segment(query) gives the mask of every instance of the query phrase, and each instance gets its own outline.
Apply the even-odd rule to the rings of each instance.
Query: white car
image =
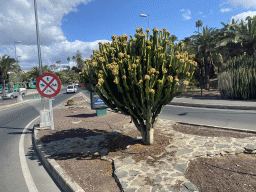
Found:
[[[69,93],[76,93],[77,92],[77,88],[73,85],[68,85],[66,89],[66,93],[68,94]]]

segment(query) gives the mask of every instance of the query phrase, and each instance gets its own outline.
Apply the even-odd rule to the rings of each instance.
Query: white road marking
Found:
[[[37,117],[28,124],[24,129],[22,134],[20,138],[19,147],[19,153],[21,165],[22,170],[29,192],[38,192],[38,191],[32,177],[30,172],[28,166],[25,155],[24,148],[24,143],[25,133],[30,125],[31,125],[31,123],[35,121],[35,120],[39,118]]]
[[[24,143],[25,133],[30,125],[39,118],[40,118],[40,114],[39,116],[32,120],[24,129],[20,138],[19,147],[19,154],[21,165],[22,170],[24,178],[28,188],[29,192],[38,192],[38,191],[35,184],[30,172],[28,166],[25,155],[24,147]],[[61,102],[60,104],[54,107],[55,108],[56,108],[66,102]],[[72,98],[78,95],[79,94],[75,94]]]

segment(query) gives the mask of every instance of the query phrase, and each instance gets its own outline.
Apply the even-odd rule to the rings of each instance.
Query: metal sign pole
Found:
[[[52,100],[54,99],[50,98],[49,99],[49,104],[50,112],[51,124],[50,122],[51,126],[51,129],[54,130],[54,126],[53,115],[52,104]]]

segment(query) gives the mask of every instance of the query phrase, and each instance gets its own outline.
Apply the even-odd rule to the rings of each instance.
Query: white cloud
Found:
[[[256,8],[256,1],[254,0],[244,0],[246,1],[240,0],[226,0],[228,1],[224,1],[221,5],[221,6],[227,4],[229,4],[233,6],[234,7],[242,6],[243,8],[247,9],[252,8]]]
[[[107,40],[99,40],[92,42],[81,42],[83,41],[68,42],[61,29],[61,24],[63,16],[71,12],[77,12],[76,6],[82,3],[87,4],[94,0],[41,0],[37,2],[37,9],[39,28],[41,49],[42,65],[50,65],[60,59],[62,64],[68,64],[67,57],[75,56],[78,49],[84,59],[88,58],[93,54],[92,50],[99,49],[98,42],[103,42],[101,43],[110,42]],[[15,54],[14,41],[21,41],[21,43],[16,45],[16,50],[17,56],[23,56],[18,58],[20,66],[23,70],[38,66],[38,57],[36,33],[34,2],[33,0],[10,0],[6,1],[0,1],[0,56],[7,55],[14,58]],[[74,62],[70,62],[72,66]]]
[[[227,8],[219,10],[223,13],[225,12],[229,12],[233,9]]]
[[[92,50],[96,50],[100,48],[99,47],[98,43],[100,42],[104,43],[108,42],[112,42],[108,40],[99,40],[92,42],[84,42],[76,40],[75,42],[71,42],[65,41],[61,42],[57,42],[47,46],[45,45],[40,46],[41,50],[42,66],[47,65],[49,66],[56,62],[56,61],[61,60],[61,64],[66,65],[68,64],[67,57],[71,57],[70,65],[73,66],[73,62],[72,57],[76,55],[78,49],[83,59],[89,58],[93,54]],[[31,69],[32,67],[39,66],[38,57],[38,52],[37,45],[29,45],[17,44],[16,46],[16,50],[17,56],[22,56],[18,58],[19,62],[20,67],[21,66],[22,70]],[[0,54],[1,56],[6,54],[7,55],[14,58],[15,56],[14,46],[10,47],[11,46],[1,46],[2,50],[3,50]]]
[[[27,45],[31,45],[36,44],[36,29],[35,20],[34,1],[30,0],[10,0],[6,1],[0,1],[0,45],[8,45],[13,44],[14,41],[20,41]],[[61,29],[61,20],[65,14],[67,14],[72,11],[78,11],[74,8],[82,3],[86,4],[93,0],[41,0],[37,2],[37,12],[39,25],[40,41],[42,45],[46,45],[55,42],[67,40],[63,33]]]
[[[181,9],[180,11],[184,12],[182,15],[182,16],[185,20],[189,20],[191,17],[190,18],[191,12],[192,11],[188,10]]]
[[[232,16],[230,22],[232,22],[233,17],[236,22],[238,19],[238,23],[242,22],[241,21],[242,18],[244,22],[247,23],[248,21],[244,19],[248,16],[252,16],[250,17],[254,18],[252,17],[256,15],[256,11],[246,11],[248,12],[244,12],[239,14],[235,16]]]

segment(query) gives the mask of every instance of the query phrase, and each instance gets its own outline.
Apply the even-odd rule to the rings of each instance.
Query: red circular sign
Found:
[[[45,73],[41,75],[37,78],[37,81],[36,86],[39,93],[41,95],[44,97],[49,97],[47,98],[55,97],[60,91],[61,87],[61,83],[59,79],[55,74],[51,73]]]

